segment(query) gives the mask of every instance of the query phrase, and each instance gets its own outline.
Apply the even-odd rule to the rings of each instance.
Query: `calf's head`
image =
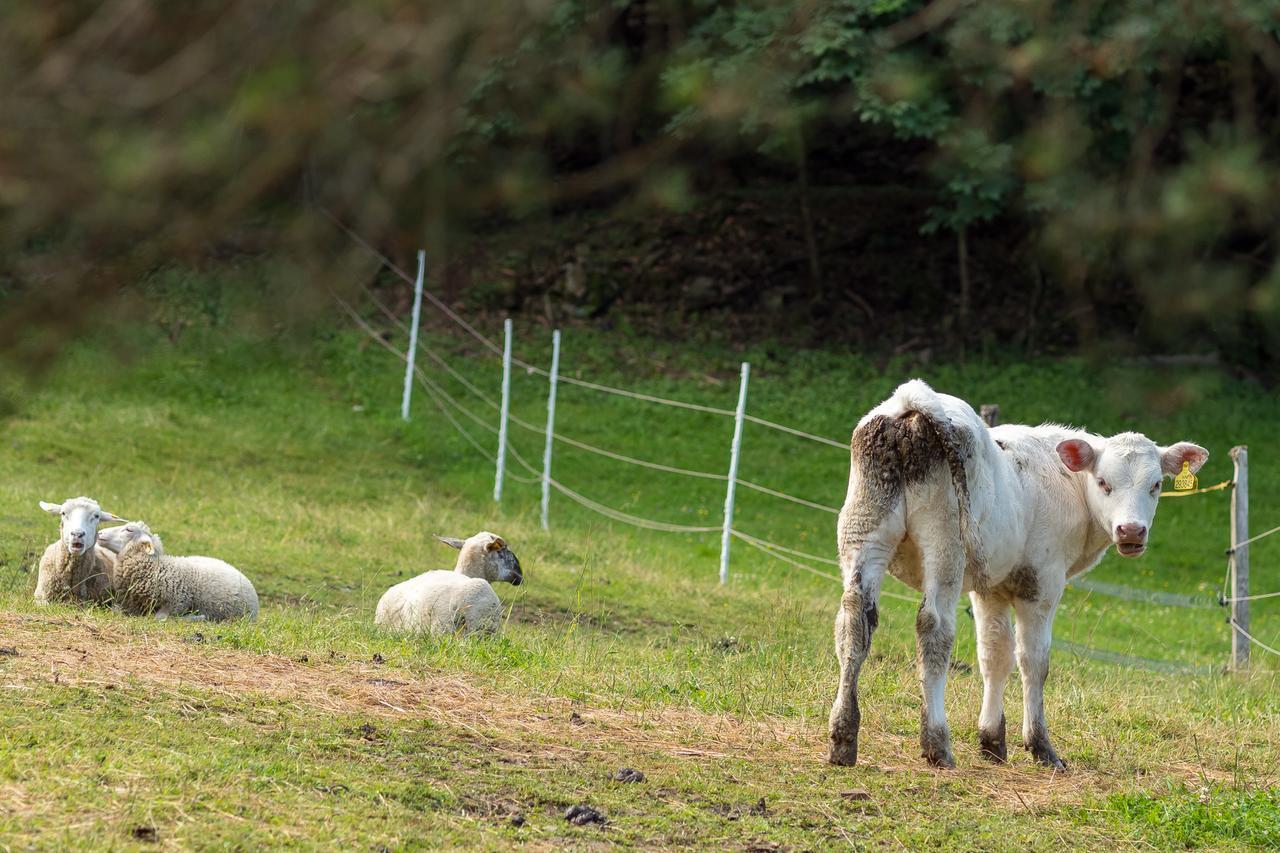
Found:
[[[455,571],[468,576],[482,578],[492,583],[503,581],[519,586],[523,579],[519,561],[501,537],[485,530],[464,540],[454,538],[437,536],[440,541],[460,550]]]
[[[1163,477],[1179,474],[1185,461],[1192,471],[1198,471],[1208,458],[1208,450],[1188,442],[1180,442],[1168,447],[1160,447],[1143,435],[1136,433],[1123,433],[1104,439],[1069,439],[1057,444],[1058,455],[1068,470],[1088,475],[1084,488],[1085,497],[1094,521],[1108,532],[1121,556],[1134,557],[1144,552],[1161,490]]]
[[[95,500],[82,496],[59,503],[39,501],[40,508],[49,513],[60,517],[60,537],[67,550],[73,555],[79,555],[94,547],[98,537],[98,524],[103,521],[122,521],[111,513],[103,510]]]

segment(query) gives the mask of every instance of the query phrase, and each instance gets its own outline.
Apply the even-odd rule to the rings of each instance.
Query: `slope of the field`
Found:
[[[140,329],[133,361],[120,367],[98,343],[77,347],[41,384],[23,389],[0,434],[0,714],[0,838],[19,846],[339,844],[389,847],[502,846],[513,841],[813,848],[845,843],[1025,848],[1122,844],[1253,846],[1280,843],[1275,676],[1222,676],[1229,643],[1222,609],[1172,607],[1072,590],[1058,615],[1057,638],[1106,653],[1164,660],[1195,670],[1164,675],[1056,652],[1047,703],[1051,729],[1072,772],[1055,777],[1018,754],[1008,768],[979,761],[974,726],[982,688],[964,615],[948,697],[960,770],[930,772],[917,757],[918,690],[913,673],[913,603],[889,598],[864,677],[864,764],[849,770],[823,764],[824,723],[836,676],[829,635],[839,586],[735,543],[730,584],[717,584],[719,536],[640,531],[553,496],[549,533],[538,527],[538,487],[510,480],[501,507],[492,503],[493,467],[417,389],[412,423],[399,421],[401,364],[353,330],[263,343],[197,329],[173,342]],[[1249,443],[1256,529],[1280,515],[1275,467],[1280,404],[1264,392],[1206,373],[1091,368],[1077,362],[872,365],[853,356],[759,348],[741,352],[586,332],[565,335],[562,373],[723,408],[734,406],[738,361],[753,363],[748,412],[839,440],[865,410],[911,374],[975,402],[1000,402],[1006,421],[1068,420],[1104,433],[1137,428],[1166,443],[1187,437],[1211,448],[1203,484],[1230,478],[1229,446]],[[57,526],[35,503],[89,493],[114,512],[148,520],[175,553],[214,553],[245,569],[263,596],[262,618],[251,625],[165,624],[30,602],[36,560]],[[373,604],[390,583],[453,560],[431,533],[464,536],[484,527],[502,533],[521,557],[527,584],[498,590],[511,611],[502,639],[396,639],[371,628]],[[731,419],[671,408],[562,385],[556,432],[638,458],[711,473],[726,470]],[[1224,492],[1162,503],[1148,554],[1136,562],[1109,555],[1092,577],[1113,584],[1212,600],[1222,580],[1229,497]],[[625,465],[557,442],[556,479],[594,500],[638,516],[697,527],[720,524],[724,483]],[[750,424],[745,436],[741,477],[825,505],[839,505],[848,463],[843,451]],[[832,557],[833,515],[740,489],[736,528],[805,552]],[[499,363],[431,318],[424,343],[489,396],[498,395]],[[511,409],[530,425],[544,422],[545,378],[518,370]],[[1254,589],[1280,588],[1279,536],[1254,546]],[[487,424],[494,411],[424,354],[423,370]],[[517,326],[517,352],[534,364],[549,361],[545,328]],[[1280,642],[1280,605],[1259,602],[1254,617],[1259,639]],[[541,461],[541,436],[513,426],[512,443],[522,458]],[[598,807],[608,822],[573,827],[562,814],[578,802]],[[491,453],[497,439],[463,414],[454,414]],[[610,780],[625,765],[647,774],[638,785]],[[1022,719],[1017,685],[1008,695],[1011,732]],[[1257,670],[1275,669],[1280,660],[1255,649]]]

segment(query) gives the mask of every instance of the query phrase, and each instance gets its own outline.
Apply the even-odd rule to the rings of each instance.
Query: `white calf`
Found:
[[[924,695],[921,737],[923,757],[935,766],[955,766],[942,698],[955,634],[955,611],[961,592],[970,592],[985,690],[978,733],[983,756],[995,761],[1007,760],[1002,694],[1016,656],[1024,687],[1023,742],[1039,763],[1065,770],[1049,741],[1043,706],[1053,616],[1067,579],[1092,568],[1112,543],[1124,557],[1143,553],[1164,477],[1179,472],[1184,461],[1197,471],[1207,459],[1207,450],[1184,441],[1163,449],[1136,432],[1104,437],[1056,425],[987,427],[969,405],[914,379],[861,419],[852,436],[849,488],[838,522],[838,545],[845,589],[835,622],[836,649],[842,671],[830,719],[830,762],[845,765],[856,763],[859,721],[856,681],[878,619],[877,602],[886,570],[924,594],[916,619],[918,667]],[[1011,606],[1017,617],[1016,637],[1010,617]]]

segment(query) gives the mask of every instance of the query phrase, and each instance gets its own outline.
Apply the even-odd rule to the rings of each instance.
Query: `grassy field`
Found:
[[[409,425],[399,421],[399,364],[335,316],[307,334],[245,339],[198,323],[175,342],[141,324],[120,367],[109,341],[85,342],[36,386],[9,385],[17,405],[0,432],[0,634],[0,671],[0,846],[181,846],[504,847],[516,842],[807,849],[840,845],[1026,849],[1109,845],[1254,847],[1280,844],[1275,658],[1256,653],[1257,673],[1244,678],[1216,672],[1230,648],[1223,610],[1166,607],[1071,590],[1055,625],[1058,639],[1110,653],[1170,661],[1197,671],[1159,674],[1056,652],[1046,710],[1069,775],[1047,774],[1021,753],[999,769],[978,760],[975,727],[981,692],[969,622],[963,617],[947,699],[961,769],[931,772],[918,757],[911,602],[888,599],[864,679],[863,764],[840,770],[821,761],[836,667],[829,641],[838,585],[735,544],[731,583],[717,584],[718,536],[639,532],[554,496],[549,533],[538,528],[538,487],[510,481],[501,507],[492,504],[493,468],[420,393]],[[1274,469],[1280,406],[1268,393],[1213,373],[991,359],[960,366],[878,363],[847,355],[641,340],[624,330],[566,332],[563,373],[731,409],[739,360],[753,363],[749,412],[838,439],[900,380],[914,374],[974,402],[1000,402],[1006,421],[1069,420],[1103,433],[1137,428],[1166,443],[1187,437],[1211,448],[1202,484],[1229,478],[1228,447],[1249,443],[1256,529],[1280,515],[1280,481]],[[246,570],[263,596],[263,617],[249,625],[166,624],[30,603],[36,559],[57,528],[34,504],[85,493],[115,512],[148,520],[175,553],[216,553]],[[464,536],[484,527],[504,534],[521,557],[527,584],[498,591],[510,608],[505,636],[486,640],[396,638],[372,629],[373,604],[390,583],[453,560],[431,533]],[[562,386],[557,431],[644,460],[711,472],[726,470],[731,421]],[[1225,492],[1162,503],[1148,554],[1136,563],[1109,556],[1091,577],[1129,587],[1213,598],[1222,581],[1228,500]],[[635,515],[688,525],[718,525],[724,485],[624,465],[557,444],[557,478],[591,498]],[[839,505],[848,463],[844,453],[753,425],[746,432],[741,477],[823,504]],[[833,516],[743,490],[736,526],[786,546],[830,556]],[[498,363],[431,316],[424,342],[479,387],[496,396]],[[529,423],[542,423],[545,379],[519,372],[512,410]],[[1254,547],[1254,589],[1280,589],[1279,536]],[[534,364],[548,362],[548,331],[519,326],[516,350]],[[489,424],[492,411],[427,358],[427,373]],[[1257,636],[1280,644],[1280,605],[1257,605]],[[529,461],[541,459],[541,436],[514,427],[513,446]],[[562,815],[584,802],[608,821],[573,827]],[[1017,685],[1007,697],[1011,732],[1021,718]],[[638,785],[612,781],[622,766],[645,773]],[[483,448],[497,440],[461,415]]]

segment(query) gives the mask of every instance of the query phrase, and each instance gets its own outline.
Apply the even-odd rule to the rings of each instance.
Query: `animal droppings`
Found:
[[[580,804],[569,807],[565,814],[565,820],[576,827],[594,823],[603,824],[608,823],[605,815],[592,807],[585,804]]]

